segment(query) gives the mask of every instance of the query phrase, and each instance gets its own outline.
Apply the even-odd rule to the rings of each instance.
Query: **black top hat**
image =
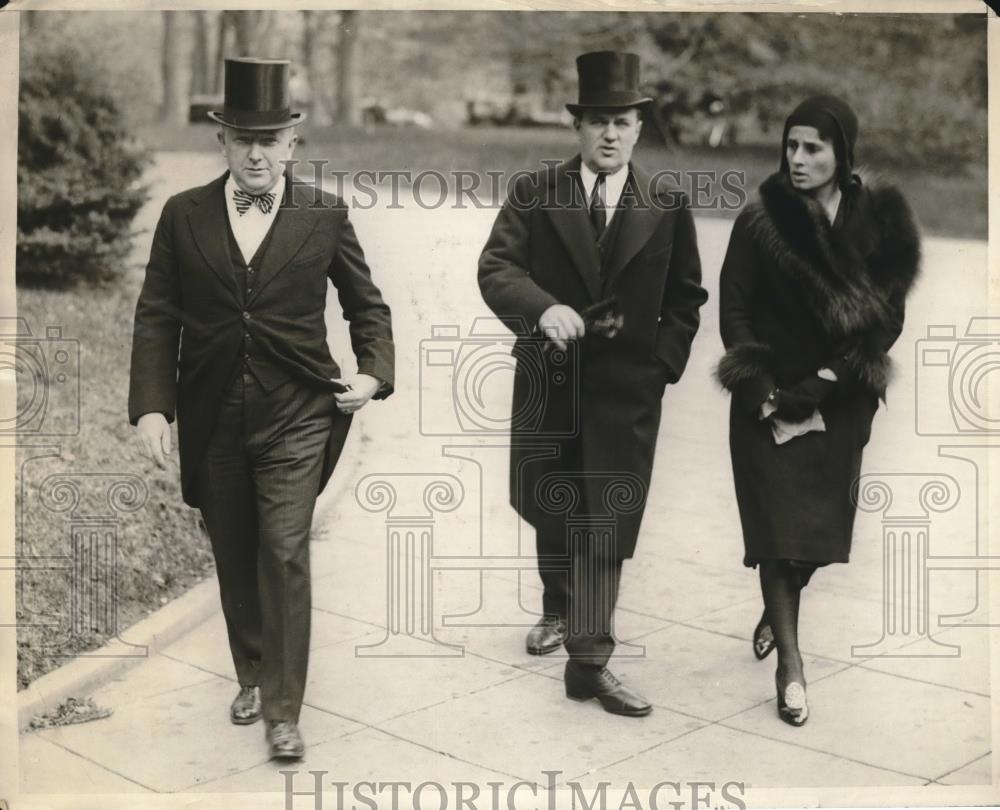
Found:
[[[608,51],[599,51],[582,54],[576,60],[579,83],[579,98],[577,104],[565,104],[570,113],[577,117],[585,108],[621,108],[638,107],[651,102],[652,98],[645,96],[638,90],[639,80],[639,58],[637,54]]]
[[[280,129],[301,123],[306,117],[304,113],[291,113],[288,85],[289,62],[285,60],[250,58],[226,58],[225,63],[225,83],[224,106],[222,112],[210,111],[206,114],[213,120],[223,125],[241,129],[260,130]]]

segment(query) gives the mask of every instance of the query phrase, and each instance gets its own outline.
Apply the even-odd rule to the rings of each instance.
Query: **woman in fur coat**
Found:
[[[807,99],[785,120],[780,170],[761,185],[759,200],[745,208],[734,224],[720,279],[720,326],[726,352],[717,369],[719,381],[732,393],[729,443],[745,548],[744,565],[758,567],[765,611],[754,633],[754,651],[759,659],[778,648],[776,680],[779,717],[794,725],[802,725],[808,716],[803,667],[797,636],[800,592],[818,566],[848,561],[855,513],[854,497],[864,448],[880,398],[884,400],[890,367],[887,352],[902,330],[905,298],[917,275],[920,249],[917,228],[904,198],[894,187],[868,188],[852,170],[858,119],[846,102],[827,95]]]

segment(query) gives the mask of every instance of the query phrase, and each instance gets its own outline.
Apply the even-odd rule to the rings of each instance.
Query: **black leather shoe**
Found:
[[[296,723],[291,721],[268,721],[267,726],[267,740],[270,749],[269,754],[271,759],[300,759],[304,754],[305,748],[304,743]]]
[[[753,648],[755,657],[759,660],[766,658],[776,647],[772,629],[769,623],[765,612],[756,626],[753,633]]]
[[[241,686],[240,691],[232,703],[230,713],[232,724],[247,725],[257,722],[261,716],[261,702],[259,686]]]
[[[566,638],[567,630],[565,621],[559,618],[551,617],[543,617],[529,632],[526,639],[526,649],[529,654],[536,655],[542,655],[553,652],[561,647]]]
[[[606,712],[631,717],[641,717],[650,714],[652,710],[651,704],[639,694],[625,686],[605,667],[588,667],[569,661],[566,666],[564,678],[567,697],[573,700],[582,701],[597,698]]]

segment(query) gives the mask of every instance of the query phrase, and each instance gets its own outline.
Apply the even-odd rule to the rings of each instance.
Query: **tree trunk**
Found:
[[[186,121],[186,106],[187,100],[181,88],[180,65],[180,37],[177,28],[177,12],[163,11],[162,15],[163,23],[163,33],[161,59],[161,72],[163,88],[161,111],[161,120],[167,123],[182,124]]]
[[[37,28],[38,16],[39,12],[26,10],[20,12],[20,28],[22,34],[30,34]]]
[[[211,93],[218,95],[223,92],[224,61],[227,54],[226,44],[230,12],[223,11],[218,14],[217,20],[218,24],[213,75],[211,85]]]
[[[301,45],[302,53],[301,67],[303,80],[300,84],[304,96],[298,100],[305,108],[313,125],[329,125],[329,113],[322,94],[318,90],[320,83],[316,80],[319,75],[317,47],[320,37],[326,12],[301,11],[303,24]]]
[[[236,38],[236,56],[254,56],[256,41],[256,32],[261,13],[257,11],[236,11],[227,13],[231,15]]]
[[[194,40],[192,53],[191,74],[191,94],[204,94],[210,92],[210,85],[213,78],[209,53],[209,35],[207,19],[207,13],[203,10],[194,12]]]
[[[355,46],[358,40],[360,25],[360,13],[354,9],[341,12],[340,28],[336,58],[337,102],[337,121],[342,124],[355,125],[361,124],[355,89]]]

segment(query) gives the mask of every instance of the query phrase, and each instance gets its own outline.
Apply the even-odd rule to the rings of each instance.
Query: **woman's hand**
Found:
[[[814,375],[807,378],[790,388],[780,390],[777,395],[775,404],[776,408],[774,415],[780,419],[791,422],[797,422],[806,419],[824,402],[832,395],[837,386],[836,382]]]

